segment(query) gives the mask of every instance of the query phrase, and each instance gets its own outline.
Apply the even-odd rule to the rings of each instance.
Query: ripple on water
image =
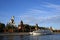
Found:
[[[26,35],[21,35],[17,36],[0,36],[0,40],[60,40],[60,35],[44,35],[38,36]]]

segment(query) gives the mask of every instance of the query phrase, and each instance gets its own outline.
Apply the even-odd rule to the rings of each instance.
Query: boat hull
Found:
[[[54,33],[49,30],[36,30],[38,31],[33,31],[32,34],[35,35],[52,35],[50,34]]]
[[[47,35],[47,33],[31,33],[34,35]]]

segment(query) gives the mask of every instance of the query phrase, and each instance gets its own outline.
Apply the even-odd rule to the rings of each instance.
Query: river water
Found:
[[[13,36],[0,36],[0,40],[60,40],[60,34],[58,35],[43,35],[37,36],[29,35],[25,35]]]

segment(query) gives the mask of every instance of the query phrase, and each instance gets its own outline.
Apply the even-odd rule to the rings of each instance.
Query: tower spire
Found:
[[[14,16],[11,17],[11,22],[14,23]]]
[[[9,23],[10,24],[14,26],[15,26],[14,17],[15,16],[12,16]]]

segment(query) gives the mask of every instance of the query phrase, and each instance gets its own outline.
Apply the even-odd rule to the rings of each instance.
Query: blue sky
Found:
[[[2,22],[6,24],[8,23],[11,18],[11,16],[15,16],[15,22],[17,26],[19,24],[21,20],[23,20],[24,24],[35,25],[37,23],[39,26],[44,27],[50,27],[51,26],[55,29],[60,29],[60,0],[0,0],[0,22]]]

